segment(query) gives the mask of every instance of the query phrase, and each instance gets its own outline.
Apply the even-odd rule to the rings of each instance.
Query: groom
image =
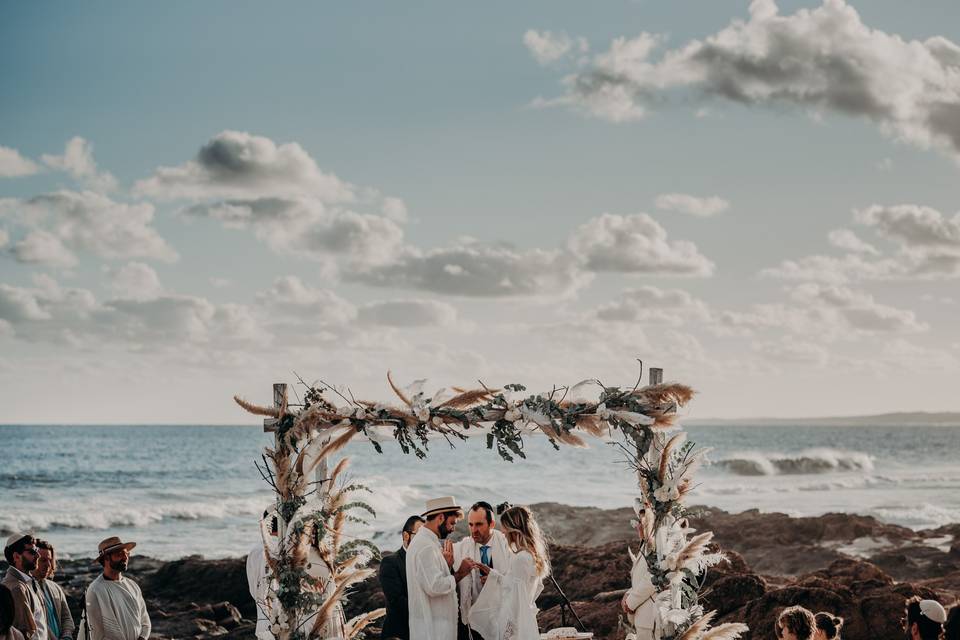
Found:
[[[422,516],[424,523],[417,531],[408,547],[405,564],[408,596],[410,640],[454,640],[457,636],[457,606],[456,583],[474,567],[468,560],[461,563],[456,572],[451,573],[454,560],[452,544],[446,540],[441,548],[441,541],[449,535],[464,514],[454,498],[450,496],[429,500]]]
[[[467,560],[506,572],[509,553],[508,543],[504,534],[495,528],[494,511],[491,505],[484,501],[478,501],[468,511],[467,518],[470,536],[461,540],[454,545],[454,565],[459,566]],[[483,586],[480,571],[469,571],[458,583],[460,610],[460,620],[458,624],[458,640],[482,640],[478,633],[471,631],[467,623],[471,607],[478,597]]]

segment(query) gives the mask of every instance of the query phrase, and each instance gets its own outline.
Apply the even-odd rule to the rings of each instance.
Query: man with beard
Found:
[[[64,591],[52,578],[56,570],[56,553],[52,544],[43,540],[36,540],[38,551],[37,565],[32,574],[36,581],[45,607],[49,640],[72,640],[74,636],[75,626]]]
[[[121,575],[127,570],[131,550],[137,545],[133,542],[123,543],[119,537],[112,536],[99,543],[97,560],[103,567],[103,573],[93,581],[86,591],[86,618],[89,625],[87,640],[148,640],[151,629],[151,624],[140,588],[134,581]]]
[[[470,536],[462,539],[454,545],[454,564],[459,565],[466,559],[494,568],[506,570],[507,560],[511,555],[506,538],[496,527],[493,508],[488,502],[478,501],[468,510],[467,517]],[[467,623],[471,606],[477,600],[483,585],[483,579],[479,571],[469,571],[458,583],[460,618],[458,626],[458,640],[477,640],[481,638],[475,631],[471,631]]]
[[[422,516],[424,523],[418,530],[408,548],[405,562],[408,597],[410,639],[415,640],[456,640],[458,619],[456,588],[457,582],[473,568],[473,562],[466,558],[455,573],[451,573],[453,562],[453,546],[451,541],[445,539],[451,532],[464,514],[452,496],[429,500]]]
[[[35,538],[25,533],[15,533],[7,539],[4,551],[4,557],[10,565],[2,581],[11,593],[14,604],[14,616],[12,626],[20,631],[27,640],[47,640],[47,629],[46,614],[38,584],[30,574],[37,566],[38,551]]]

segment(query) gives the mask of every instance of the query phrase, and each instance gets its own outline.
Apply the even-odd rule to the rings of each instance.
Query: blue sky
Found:
[[[960,273],[960,220],[955,215],[960,132],[960,37],[953,3],[761,2],[486,3],[481,7],[385,3],[303,4],[276,9],[257,3],[74,4],[4,3],[0,12],[0,397],[12,408],[8,422],[229,422],[244,419],[228,400],[236,391],[255,398],[275,380],[322,375],[372,397],[385,396],[384,371],[437,384],[571,384],[588,377],[631,384],[637,357],[700,389],[691,416],[814,415],[957,408],[951,389],[960,369],[960,337],[954,329]]]

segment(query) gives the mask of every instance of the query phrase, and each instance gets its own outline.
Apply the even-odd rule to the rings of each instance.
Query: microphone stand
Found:
[[[571,602],[559,585],[551,572],[550,579],[554,587],[557,591],[561,599],[560,607],[561,619],[561,626],[566,626],[566,609],[568,608],[579,626],[581,632],[587,632],[583,624],[575,610]]]

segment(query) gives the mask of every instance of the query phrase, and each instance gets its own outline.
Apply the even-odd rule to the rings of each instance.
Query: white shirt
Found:
[[[135,640],[149,637],[151,630],[151,624],[139,586],[134,581],[122,576],[117,580],[108,580],[101,574],[91,583],[86,592],[86,613],[90,631],[90,640]]]
[[[482,588],[481,574],[479,570],[474,570],[458,582],[460,609],[460,618],[463,623],[467,624],[470,608],[479,596]],[[490,547],[492,567],[507,570],[509,557],[513,555],[509,548],[505,535],[497,529],[492,529],[490,538],[485,544]],[[453,568],[458,568],[463,559],[469,558],[477,562],[481,561],[481,545],[468,536],[454,545],[454,559]]]
[[[408,593],[410,640],[455,640],[457,636],[457,608],[456,581],[442,554],[438,536],[425,526],[421,526],[414,536],[407,550],[405,563]]]

